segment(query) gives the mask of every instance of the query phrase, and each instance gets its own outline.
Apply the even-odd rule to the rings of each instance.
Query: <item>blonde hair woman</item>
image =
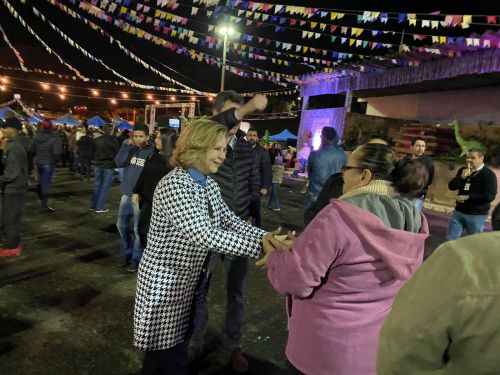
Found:
[[[175,374],[185,374],[187,370],[187,345],[192,328],[198,300],[202,299],[207,290],[207,273],[206,268],[211,251],[239,256],[258,257],[261,249],[261,241],[274,235],[249,225],[232,213],[223,201],[217,183],[207,175],[216,173],[225,158],[226,150],[225,127],[210,120],[203,119],[192,122],[181,132],[170,162],[175,168],[159,182],[154,194],[152,216],[147,245],[139,268],[134,319],[134,332],[135,346],[146,351],[143,365],[142,374],[162,373]]]

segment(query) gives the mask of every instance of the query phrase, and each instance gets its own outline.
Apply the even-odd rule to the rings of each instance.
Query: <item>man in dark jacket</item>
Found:
[[[247,103],[243,105],[243,98],[234,91],[225,91],[218,94],[215,100],[213,110],[214,120],[225,125],[228,129],[227,136],[227,149],[225,161],[216,174],[211,176],[219,185],[223,199],[230,209],[238,216],[244,220],[251,220],[250,213],[250,204],[252,199],[258,198],[260,189],[254,153],[249,143],[244,139],[245,133],[239,130],[240,121],[247,114],[256,110],[263,110],[267,105],[267,98],[262,95],[257,95]],[[245,306],[245,298],[244,293],[248,262],[247,257],[223,256],[214,253],[211,260],[211,269],[222,259],[224,268],[226,292],[225,344],[231,351],[231,366],[236,371],[245,373],[248,369],[248,362],[241,352],[241,340]],[[189,352],[191,360],[196,360],[200,357],[205,332],[207,327],[208,315],[206,300],[203,307],[198,310],[197,325],[192,335]]]
[[[483,232],[488,213],[490,209],[490,203],[495,199],[497,192],[497,179],[495,173],[484,164],[484,150],[477,148],[472,148],[466,153],[467,167],[463,167],[459,169],[456,176],[448,183],[449,190],[458,191],[456,199],[456,206],[449,221],[446,240],[454,240],[460,238],[465,227],[469,235],[477,233]]]
[[[246,137],[248,142],[251,146],[253,148],[256,160],[257,175],[259,176],[260,184],[260,195],[251,201],[251,214],[254,220],[254,225],[259,228],[261,228],[261,215],[260,211],[261,203],[260,197],[268,194],[272,181],[272,170],[271,163],[268,151],[263,146],[258,143],[258,134],[256,129],[250,126]]]
[[[428,175],[428,179],[426,184],[417,197],[410,197],[414,205],[420,210],[422,210],[429,186],[432,184],[434,176],[434,171],[435,169],[433,160],[429,156],[425,155],[426,145],[426,140],[420,137],[416,137],[411,140],[411,147],[412,153],[405,157],[409,160],[416,160],[424,166],[427,171]]]
[[[4,170],[0,180],[0,184],[2,197],[1,218],[2,222],[1,228],[4,242],[3,247],[0,251],[0,257],[20,255],[22,251],[20,244],[20,235],[22,210],[25,194],[28,188],[27,155],[25,148],[18,139],[18,134],[22,127],[20,121],[16,118],[10,118],[3,124],[4,130],[4,135],[7,139],[7,144],[2,156],[2,163],[4,166]]]
[[[30,148],[30,152],[34,155],[33,161],[36,166],[39,178],[38,193],[41,202],[42,212],[52,212],[56,210],[48,205],[48,194],[56,164],[60,157],[61,152],[61,148],[59,140],[53,133],[53,127],[50,120],[44,120],[42,123],[42,129],[35,137]]]
[[[123,142],[114,160],[118,168],[124,168],[124,176],[120,186],[122,194],[119,208],[117,224],[116,224],[120,234],[123,259],[120,265],[124,267],[131,265],[126,271],[133,272],[137,272],[143,250],[141,246],[138,228],[140,212],[139,206],[132,203],[132,198],[133,190],[148,158],[154,152],[154,147],[148,142],[149,136],[149,129],[144,126],[137,125],[134,129],[133,134],[133,138]],[[133,226],[133,232],[129,229]]]
[[[81,178],[90,178],[91,172],[91,168],[92,160],[94,152],[94,144],[93,135],[91,131],[87,130],[84,135],[77,142],[77,162]]]
[[[117,139],[112,135],[114,130],[112,124],[105,124],[103,127],[104,134],[94,141],[94,152],[95,180],[94,187],[90,205],[90,210],[99,213],[104,213],[110,211],[104,207],[112,183],[114,170],[116,166],[114,159],[120,147]]]

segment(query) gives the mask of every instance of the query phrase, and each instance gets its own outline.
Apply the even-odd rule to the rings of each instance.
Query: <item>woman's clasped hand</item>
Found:
[[[295,239],[295,231],[280,235],[281,228],[269,232],[262,237],[262,247],[264,252],[264,256],[256,262],[256,266],[264,268],[267,264],[269,255],[276,250],[282,251],[286,251],[290,249]]]

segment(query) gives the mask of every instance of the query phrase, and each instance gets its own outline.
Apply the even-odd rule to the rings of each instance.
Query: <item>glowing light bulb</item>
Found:
[[[59,94],[59,96],[61,100],[65,100],[66,99],[66,95],[62,94]]]
[[[98,90],[93,89],[92,91],[92,95],[95,96],[99,96],[100,94]]]
[[[61,92],[66,92],[67,91],[65,87],[64,86],[60,86],[59,89]]]
[[[125,99],[129,98],[129,95],[127,93],[123,93],[121,94],[122,98],[126,98]]]
[[[117,101],[114,99],[112,99],[110,100],[111,104],[117,104]]]
[[[172,96],[170,97],[171,101],[176,101],[176,97],[174,96]]]
[[[152,100],[153,98],[154,97],[150,94],[148,94],[146,95],[147,99]]]

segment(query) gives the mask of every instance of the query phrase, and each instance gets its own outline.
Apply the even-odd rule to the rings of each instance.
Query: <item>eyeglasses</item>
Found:
[[[357,169],[361,170],[363,169],[362,167],[350,166],[344,165],[343,167],[342,165],[341,171],[343,175],[347,170]]]

